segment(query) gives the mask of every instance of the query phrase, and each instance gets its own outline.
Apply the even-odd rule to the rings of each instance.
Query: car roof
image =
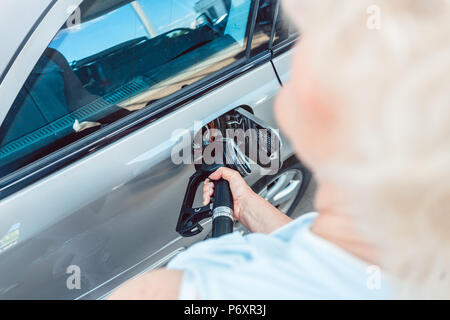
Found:
[[[0,29],[2,33],[2,36],[0,48],[0,75],[2,75],[24,40],[27,34],[33,30],[35,23],[53,0],[1,0],[0,5]]]

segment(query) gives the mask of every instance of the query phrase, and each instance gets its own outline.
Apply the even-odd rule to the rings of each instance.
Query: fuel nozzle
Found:
[[[281,139],[276,131],[246,110],[239,108],[224,115],[210,123],[201,130],[194,139],[194,160],[196,172],[190,177],[177,224],[176,231],[185,237],[196,235],[202,231],[201,221],[207,218],[213,218],[213,238],[233,231],[233,198],[228,182],[222,179],[214,181],[215,185],[214,199],[211,204],[203,207],[193,208],[194,197],[198,188],[208,176],[219,168],[225,166],[236,170],[244,177],[250,174],[254,164],[262,168],[269,168],[274,167],[277,171],[281,166],[281,158],[280,154],[281,144]],[[243,140],[227,136],[226,129],[242,130],[243,136]],[[257,148],[251,148],[252,144],[256,144]],[[269,174],[274,170],[268,170]]]
[[[228,139],[224,139],[222,135],[218,137],[213,135],[213,133],[208,127],[203,134],[202,143],[202,148],[203,156],[201,166],[197,166],[197,170],[205,170],[208,172],[213,172],[222,166],[230,166],[234,164],[238,157],[235,150],[236,146],[233,140]],[[233,216],[233,210],[234,210],[232,193],[228,181],[220,179],[216,181],[213,181],[215,188],[212,209],[212,237],[214,238],[232,232],[234,223]],[[208,151],[215,151],[213,152],[205,152],[208,147],[212,149]],[[207,154],[213,158],[210,159],[206,158]]]
[[[212,204],[197,208],[192,208],[196,191],[203,181],[212,173],[222,166],[226,166],[229,160],[226,155],[234,147],[227,146],[231,142],[219,137],[214,137],[209,125],[201,131],[202,136],[201,139],[194,139],[193,150],[194,148],[194,160],[196,172],[190,177],[186,193],[184,198],[177,225],[176,231],[185,237],[196,235],[202,231],[201,221],[207,218],[212,218],[212,236],[217,237],[233,231],[233,200],[231,191],[228,182],[222,179],[213,182],[215,186],[214,198],[212,200]]]
[[[231,233],[233,230],[233,210],[234,210],[232,193],[227,180],[221,179],[215,182],[215,187],[213,209],[212,216],[213,220],[212,225],[212,237],[218,237],[224,234]]]

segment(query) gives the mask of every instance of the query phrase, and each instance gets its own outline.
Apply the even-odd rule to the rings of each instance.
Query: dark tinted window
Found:
[[[287,19],[285,15],[282,7],[280,7],[278,11],[275,27],[275,30],[273,42],[273,46],[275,46],[284,41],[294,39],[298,36],[298,31],[292,22],[291,22]]]
[[[37,63],[16,99],[0,129],[0,176],[5,174],[41,157],[141,108],[150,107],[152,103],[200,80],[235,62],[245,51],[247,28],[252,0],[139,0],[135,1],[113,0],[86,0],[54,38]],[[71,23],[79,17],[79,23]]]
[[[276,11],[278,0],[260,0],[256,22],[251,45],[251,56],[256,56],[256,55],[269,49],[269,45],[272,32],[273,24],[274,19]]]

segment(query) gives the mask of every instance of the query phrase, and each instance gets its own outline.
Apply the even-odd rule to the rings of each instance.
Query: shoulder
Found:
[[[183,282],[194,288],[199,297],[205,299],[343,299],[354,299],[360,297],[370,298],[383,296],[383,291],[369,292],[366,285],[367,273],[365,265],[311,232],[310,227],[318,213],[309,213],[297,219],[268,235],[262,234],[253,234],[242,236],[236,233],[219,238],[202,242],[181,254],[169,263],[168,267],[184,271]]]
[[[308,232],[312,224],[316,218],[318,214],[317,212],[309,212],[295,219],[289,223],[278,229],[272,232],[270,235],[280,239],[289,240],[293,238],[296,234],[304,231]]]
[[[187,250],[179,254],[169,262],[168,267],[172,269],[176,269],[197,268],[201,269],[212,268],[230,268],[262,259],[267,258],[285,253],[288,248],[287,244],[296,241],[300,234],[309,229],[317,214],[313,212],[296,219],[270,234],[253,233],[247,235],[243,235],[237,232],[215,239],[210,239],[198,243],[194,245]]]

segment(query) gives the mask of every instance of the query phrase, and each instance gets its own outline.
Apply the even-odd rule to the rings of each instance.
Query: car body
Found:
[[[184,129],[193,133],[195,120],[205,124],[233,109],[244,106],[266,122],[276,127],[272,111],[274,97],[289,74],[290,49],[298,36],[292,31],[286,31],[280,18],[278,1],[222,0],[180,1],[124,0],[93,1],[70,0],[4,0],[0,5],[2,44],[0,55],[0,187],[0,299],[100,299],[125,281],[145,271],[164,266],[174,255],[206,237],[210,221],[204,222],[205,230],[197,236],[184,238],[174,231],[189,176],[194,172],[194,165],[176,165],[171,160],[171,151],[178,141],[172,137],[174,129]],[[282,152],[286,160],[293,152],[286,140]],[[250,175],[246,181],[252,185],[262,177]]]

